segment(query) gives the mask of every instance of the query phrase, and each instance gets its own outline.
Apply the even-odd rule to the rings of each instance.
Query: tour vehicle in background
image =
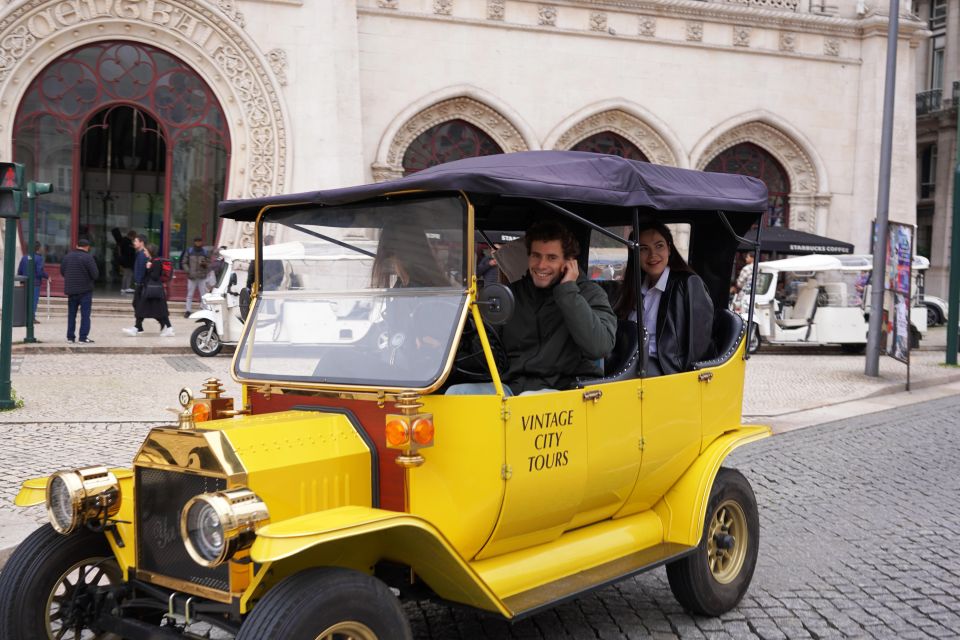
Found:
[[[869,325],[872,255],[836,255],[810,254],[801,256],[759,263],[747,349],[752,354],[764,343],[779,345],[799,344],[822,345],[840,345],[846,352],[859,353],[865,349]],[[919,300],[918,289],[915,282],[910,317],[911,346],[917,346],[927,330],[927,311]],[[929,266],[929,260],[917,255],[912,263],[915,281]],[[740,311],[746,320],[748,312]]]
[[[403,602],[430,598],[517,619],[646,570],[665,566],[671,589],[686,611],[715,617],[735,607],[751,584],[761,532],[756,499],[747,477],[723,464],[733,449],[769,436],[769,427],[743,424],[741,413],[746,362],[744,320],[726,309],[730,272],[738,246],[759,222],[768,204],[765,186],[753,178],[672,168],[590,153],[545,151],[486,156],[440,165],[392,182],[220,203],[221,215],[256,226],[254,292],[232,363],[232,376],[243,386],[239,404],[224,396],[220,380],[208,379],[197,394],[184,387],[178,424],[153,428],[126,469],[97,465],[97,446],[73,468],[25,481],[16,499],[18,505],[47,504],[50,520],[16,549],[0,576],[0,636],[9,640],[70,637],[189,638],[200,622],[241,639],[410,638]],[[629,233],[649,218],[685,227],[687,261],[703,278],[715,306],[714,354],[681,374],[645,376],[646,337],[636,322],[622,320],[602,377],[578,380],[568,389],[512,397],[504,390],[505,352],[497,333],[515,305],[509,287],[498,282],[477,286],[475,237],[490,229],[520,232],[542,219],[559,219],[579,237],[583,272],[594,247],[617,245],[639,257]],[[408,284],[381,277],[376,263],[397,233],[403,259],[438,265],[443,277]],[[486,395],[444,395],[454,383],[488,381],[495,391]],[[262,245],[266,235],[318,259],[300,259]],[[612,285],[640,287],[637,279]]]

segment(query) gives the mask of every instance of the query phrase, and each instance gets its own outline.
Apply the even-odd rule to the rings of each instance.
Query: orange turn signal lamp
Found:
[[[386,418],[386,444],[388,448],[411,450],[433,446],[435,431],[432,414],[418,414],[410,415],[388,414]]]

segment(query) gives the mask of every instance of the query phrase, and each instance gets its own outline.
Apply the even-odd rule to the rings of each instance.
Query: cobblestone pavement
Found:
[[[752,482],[760,505],[762,536],[760,559],[752,587],[740,607],[716,620],[685,615],[672,597],[662,568],[619,583],[513,625],[494,617],[424,601],[406,605],[417,639],[586,638],[956,638],[960,632],[960,558],[952,547],[960,534],[960,477],[956,456],[960,448],[960,432],[955,427],[960,408],[960,397],[956,396],[784,434],[738,450],[727,463],[740,469]],[[19,442],[17,451],[4,447],[0,491],[1,509],[6,510],[22,477],[89,463],[128,464],[150,423],[0,424],[0,439]],[[46,521],[41,506],[25,512],[39,522]]]

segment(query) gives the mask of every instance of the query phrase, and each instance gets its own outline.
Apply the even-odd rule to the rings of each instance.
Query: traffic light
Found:
[[[19,218],[22,206],[22,193],[24,177],[24,165],[19,163],[5,162],[0,162],[0,218]]]

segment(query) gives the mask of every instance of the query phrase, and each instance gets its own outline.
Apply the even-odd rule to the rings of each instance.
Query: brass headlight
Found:
[[[266,504],[246,487],[226,491],[199,495],[188,501],[181,512],[180,529],[188,554],[199,564],[206,567],[215,567],[235,556],[238,552],[250,547],[254,541],[256,528],[270,519]]]
[[[97,466],[75,470],[59,471],[49,478],[46,489],[46,503],[48,516],[54,529],[62,534],[69,534],[86,522],[93,519],[103,520],[114,515],[119,511],[121,497],[119,483],[115,475],[105,467]]]

